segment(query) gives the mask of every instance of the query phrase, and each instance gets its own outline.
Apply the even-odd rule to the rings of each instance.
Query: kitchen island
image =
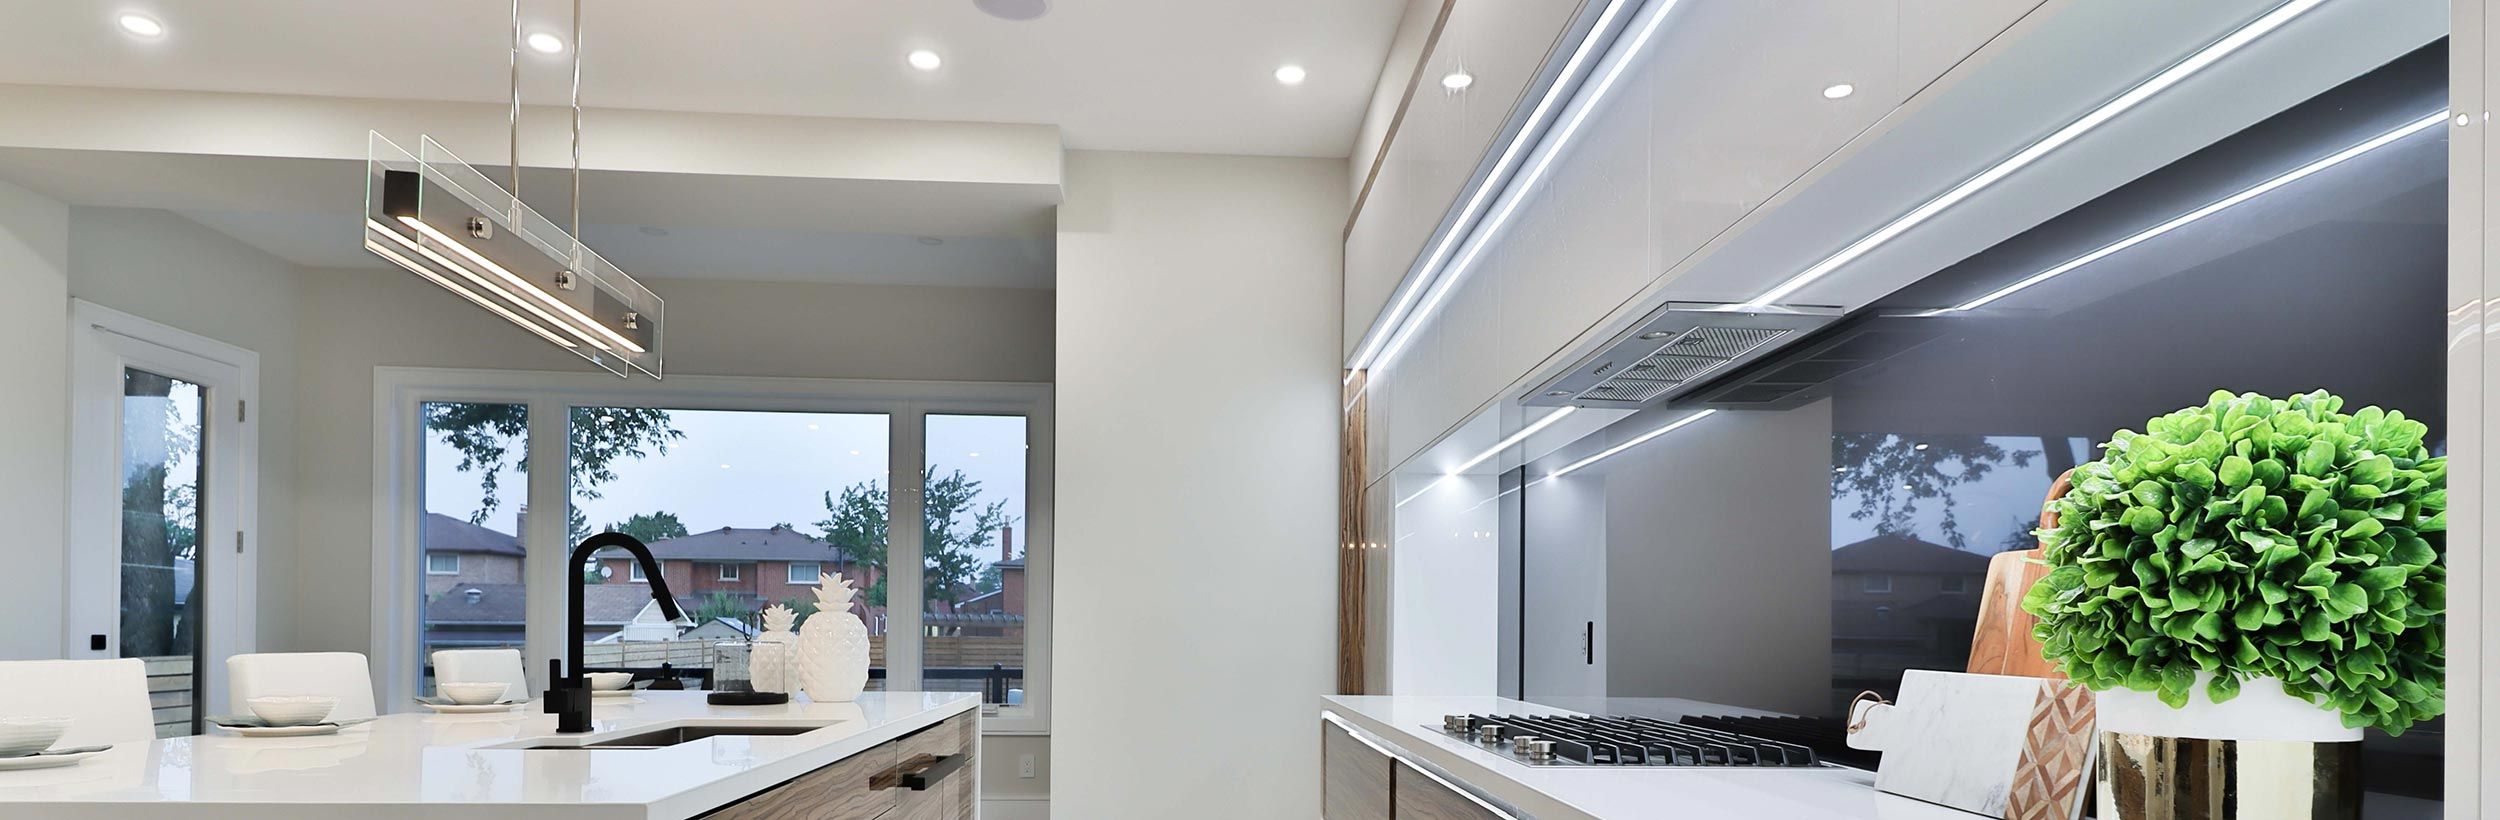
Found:
[[[814,704],[797,695],[789,705],[750,707],[708,706],[703,692],[685,691],[600,699],[594,706],[592,733],[558,736],[554,719],[532,703],[507,713],[444,715],[423,712],[388,715],[328,736],[253,739],[222,733],[123,745],[71,767],[0,772],[0,816],[70,820],[138,817],[213,820],[320,818],[363,820],[469,817],[565,820],[659,820],[806,817],[830,820],[969,820],[977,803],[978,694],[869,691],[852,704]],[[621,741],[635,747],[595,747]]]
[[[1805,768],[1716,766],[1712,767],[1529,766],[1512,755],[1439,732],[1445,714],[1580,715],[1585,713],[1504,698],[1473,696],[1326,696],[1320,703],[1324,820],[1380,820],[1429,817],[1458,820],[1570,820],[1671,817],[1688,820],[1969,820],[1978,815],[1874,790],[1872,772],[1836,766]],[[1605,714],[1650,713],[1670,719],[1678,704],[1670,699],[1641,699],[1653,702],[1605,703]],[[1730,708],[1711,706],[1706,713],[1729,714]]]

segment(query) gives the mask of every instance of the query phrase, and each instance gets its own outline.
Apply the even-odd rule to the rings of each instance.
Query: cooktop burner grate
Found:
[[[1807,746],[1644,717],[1537,715],[1447,715],[1438,730],[1451,737],[1507,753],[1523,765],[1538,766],[1811,768],[1825,766]]]

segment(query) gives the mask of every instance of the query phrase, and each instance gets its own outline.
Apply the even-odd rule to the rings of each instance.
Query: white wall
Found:
[[[1340,232],[1344,198],[1343,161],[1071,152],[1058,236],[1056,596],[1052,817],[1089,819],[1314,817],[1319,801],[1315,703],[1333,687]]]
[[[1605,464],[1605,547],[1606,695],[1617,697],[1676,697],[1800,714],[1820,714],[1829,708],[1831,644],[1830,445],[1832,425],[1828,401],[1777,412],[1723,412],[1609,459]],[[1784,590],[1783,600],[1763,601],[1762,590]],[[1555,483],[1581,479],[1577,472]]]
[[[69,226],[70,270],[69,295],[253,351],[261,356],[259,404],[252,411],[260,425],[257,547],[260,599],[256,604],[258,649],[279,652],[291,648],[294,595],[284,593],[295,584],[294,524],[296,513],[294,427],[297,298],[302,273],[287,262],[180,216],[160,209],[72,208]]]
[[[68,210],[63,204],[0,181],[0,295],[0,384],[8,385],[0,394],[0,451],[0,521],[8,521],[9,531],[0,549],[0,621],[11,625],[0,633],[0,659],[58,658],[62,636],[66,497],[63,489],[66,473],[68,338]]]
[[[298,506],[295,646],[303,649],[367,651],[370,641],[374,368],[386,366],[585,371],[593,366],[414,276],[395,269],[307,270],[299,310]],[[668,374],[837,378],[1048,382],[1051,378],[1050,291],[997,289],[660,280],[650,282],[668,301]]]

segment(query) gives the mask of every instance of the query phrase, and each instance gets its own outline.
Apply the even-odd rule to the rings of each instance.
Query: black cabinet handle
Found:
[[[924,791],[963,767],[970,760],[969,755],[954,755],[936,756],[933,763],[916,771],[900,775],[899,784],[914,791]]]

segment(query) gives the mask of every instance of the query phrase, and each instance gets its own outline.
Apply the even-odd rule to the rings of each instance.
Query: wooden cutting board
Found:
[[[2031,636],[2037,619],[2022,609],[2021,602],[2030,588],[2047,574],[2041,549],[1996,554],[1990,560],[1966,671],[1977,674],[2013,675],[2063,680],[2064,676],[2043,656],[2040,644]],[[2054,501],[2071,489],[2071,469],[2054,480],[2045,501]],[[2039,522],[2042,529],[2054,528],[2058,516],[2045,505]]]

